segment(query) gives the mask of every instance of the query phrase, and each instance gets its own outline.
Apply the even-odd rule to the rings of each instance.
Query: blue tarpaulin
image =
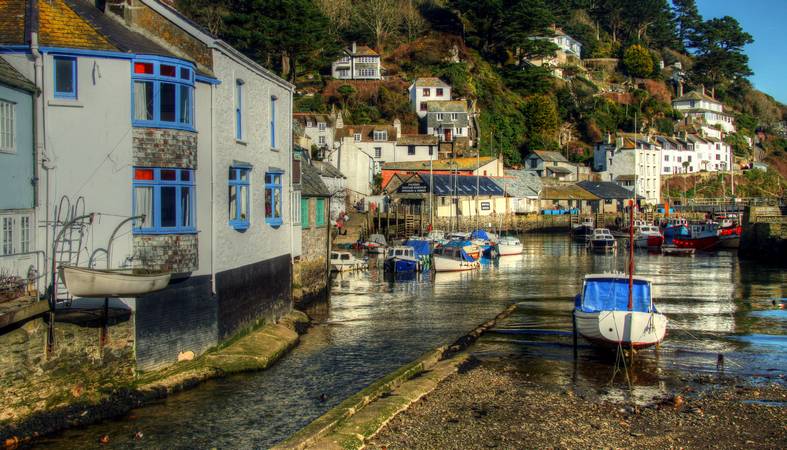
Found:
[[[581,310],[585,312],[593,312],[614,310],[621,311],[628,311],[628,303],[629,281],[625,278],[599,278],[586,280],[582,301]],[[643,280],[634,279],[633,288],[633,311],[644,312],[651,312],[651,298],[650,285]]]
[[[417,257],[429,255],[431,254],[431,249],[429,241],[424,240],[410,239],[405,242],[404,246],[414,247],[415,255]]]
[[[475,239],[488,240],[490,239],[486,231],[480,229],[478,230],[474,230],[471,234],[471,239]]]
[[[461,253],[462,259],[466,262],[472,262],[476,260],[471,257],[464,251],[464,246],[468,246],[473,244],[469,241],[456,240],[446,243],[444,247],[455,247],[461,250],[460,255]]]

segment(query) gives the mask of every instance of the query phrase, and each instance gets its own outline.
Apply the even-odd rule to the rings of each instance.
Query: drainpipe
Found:
[[[45,96],[43,69],[43,56],[39,50],[38,37],[38,32],[31,32],[30,41],[30,48],[34,63],[34,83],[39,92],[36,94],[35,105],[34,123],[35,129],[35,159],[40,161],[41,167],[46,174],[44,199],[44,223],[50,220],[50,170],[54,169],[54,166],[49,165],[50,162],[46,154],[45,129],[45,108],[44,104]],[[49,231],[47,227],[44,228],[45,240],[45,244],[44,248],[45,260],[50,248],[50,240]],[[36,192],[41,183],[37,183]],[[45,280],[47,286],[50,280]]]
[[[211,287],[212,294],[216,295],[217,291],[216,284],[215,256],[216,252],[216,209],[213,203],[216,184],[216,169],[214,165],[215,159],[216,139],[215,116],[215,97],[216,85],[211,83],[210,88],[210,126],[211,132],[210,155],[211,186],[210,191],[211,206],[210,261]]]

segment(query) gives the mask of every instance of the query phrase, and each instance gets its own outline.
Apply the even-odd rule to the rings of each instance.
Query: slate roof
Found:
[[[553,151],[545,151],[538,150],[531,152],[543,161],[548,162],[569,162],[561,153]]]
[[[556,166],[549,166],[545,168],[547,169],[546,170],[556,174],[570,174],[574,173],[573,171],[565,167]]]
[[[602,199],[630,199],[634,197],[634,193],[631,191],[613,182],[583,181],[576,184],[577,185],[594,195]]]
[[[450,85],[445,82],[437,77],[421,77],[416,79],[413,83],[415,87],[443,87],[450,88]]]
[[[338,169],[331,164],[327,162],[323,161],[312,161],[313,167],[318,171],[320,175],[324,177],[337,178],[346,178]]]
[[[320,172],[314,167],[306,162],[301,163],[302,176],[301,177],[301,195],[305,197],[330,197],[330,192],[328,188],[322,180],[320,176]]]
[[[548,200],[586,200],[590,201],[597,200],[600,198],[575,184],[569,185],[548,185],[544,187],[541,193],[540,198]]]
[[[0,84],[2,84],[33,93],[37,92],[35,85],[27,79],[4,59],[0,58]]]
[[[721,103],[712,97],[708,96],[708,95],[696,90],[692,90],[684,95],[674,99],[673,102],[685,101],[690,100],[703,100],[712,102],[717,103]]]
[[[401,135],[397,140],[397,145],[438,145],[438,137],[433,135]]]
[[[456,169],[465,171],[470,170],[474,170],[495,160],[496,158],[488,156],[478,158],[474,157],[466,157],[451,159],[432,160],[432,170],[437,171],[444,171]],[[417,171],[430,171],[430,161],[403,161],[401,162],[387,162],[382,165],[382,170]]]
[[[308,120],[314,124],[315,128],[319,122],[324,122],[329,126],[333,126],[333,117],[329,114],[318,113],[308,112],[293,112],[293,118],[297,121],[303,126],[306,126]]]
[[[505,177],[497,178],[496,181],[499,185],[503,186],[506,193],[511,197],[517,198],[536,197],[539,195],[543,187],[542,180],[535,172],[527,170],[504,170]]]
[[[467,113],[467,105],[465,101],[459,100],[453,100],[449,101],[427,101],[427,112],[431,113],[434,112],[460,112]]]
[[[483,176],[478,177],[470,175],[461,175],[457,176],[444,174],[435,174],[431,176],[426,175],[421,177],[424,182],[429,186],[431,177],[434,181],[433,195],[442,196],[475,196],[477,191],[476,188],[478,182],[478,194],[482,196],[504,196],[504,189],[491,178]]]
[[[341,139],[345,137],[354,137],[354,134],[359,133],[361,134],[361,142],[391,142],[396,140],[396,128],[391,125],[344,125],[344,127],[336,130],[335,135],[336,139]],[[375,141],[373,131],[387,131],[387,140],[383,141]]]
[[[426,117],[427,127],[436,128],[441,126],[454,127],[468,127],[469,123],[469,117],[466,102],[462,101],[429,101],[427,104],[427,115]],[[457,120],[451,120],[451,114],[457,114]],[[442,120],[438,120],[437,114],[442,114]]]
[[[369,47],[364,45],[356,45],[356,50],[353,54],[351,47],[345,48],[345,51],[349,54],[353,56],[379,56],[379,54],[375,51]]]

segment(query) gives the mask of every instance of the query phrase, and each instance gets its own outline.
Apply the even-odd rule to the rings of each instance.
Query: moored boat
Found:
[[[452,241],[435,249],[432,256],[432,262],[435,272],[442,272],[464,271],[476,269],[480,267],[479,256],[472,255],[479,255],[480,249],[469,241]]]
[[[523,253],[523,245],[520,240],[516,237],[512,236],[504,236],[499,239],[497,243],[498,251],[500,256],[505,256],[518,255]]]
[[[110,269],[104,270],[63,265],[59,267],[60,274],[70,295],[78,297],[94,297],[98,298],[115,297],[134,297],[143,295],[166,288],[169,283],[171,274],[167,272],[146,273],[129,269]]]
[[[364,269],[366,266],[366,262],[357,258],[349,252],[341,251],[332,251],[330,258],[331,270],[337,272],[343,272]]]
[[[603,228],[594,229],[593,234],[588,239],[587,244],[588,248],[594,251],[603,252],[614,251],[617,247],[617,242],[611,233],[609,229]]]
[[[416,272],[420,270],[420,263],[415,254],[415,249],[410,246],[405,245],[401,246],[394,246],[387,249],[386,257],[384,261],[384,270],[387,272],[399,273]]]
[[[386,240],[384,236],[380,234],[371,234],[363,246],[368,253],[377,253],[381,254],[384,253],[387,246]]]
[[[667,244],[672,243],[672,240],[677,237],[680,238],[689,236],[688,222],[685,218],[681,218],[672,218],[664,224],[662,232],[664,239],[664,243]]]
[[[705,251],[714,250],[718,245],[720,241],[718,233],[718,224],[711,222],[699,224],[691,224],[689,227],[689,236],[673,237],[673,243],[676,247],[683,248],[692,248],[701,251]]]
[[[592,219],[586,217],[582,222],[572,225],[571,231],[571,235],[573,239],[580,242],[584,242],[592,235],[594,228],[594,224]]]
[[[719,248],[740,248],[740,239],[742,232],[742,227],[734,223],[727,226],[723,226],[718,230],[719,242]]]
[[[660,248],[664,242],[664,238],[656,226],[648,225],[641,225],[635,229],[634,240],[635,246],[639,248]]]

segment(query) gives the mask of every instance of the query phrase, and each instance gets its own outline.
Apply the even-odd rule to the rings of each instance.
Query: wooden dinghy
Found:
[[[169,283],[171,274],[162,272],[150,273],[142,273],[129,269],[104,270],[70,266],[61,266],[59,270],[67,288],[70,294],[76,297],[95,297],[99,298],[112,297],[134,297],[165,289]]]

